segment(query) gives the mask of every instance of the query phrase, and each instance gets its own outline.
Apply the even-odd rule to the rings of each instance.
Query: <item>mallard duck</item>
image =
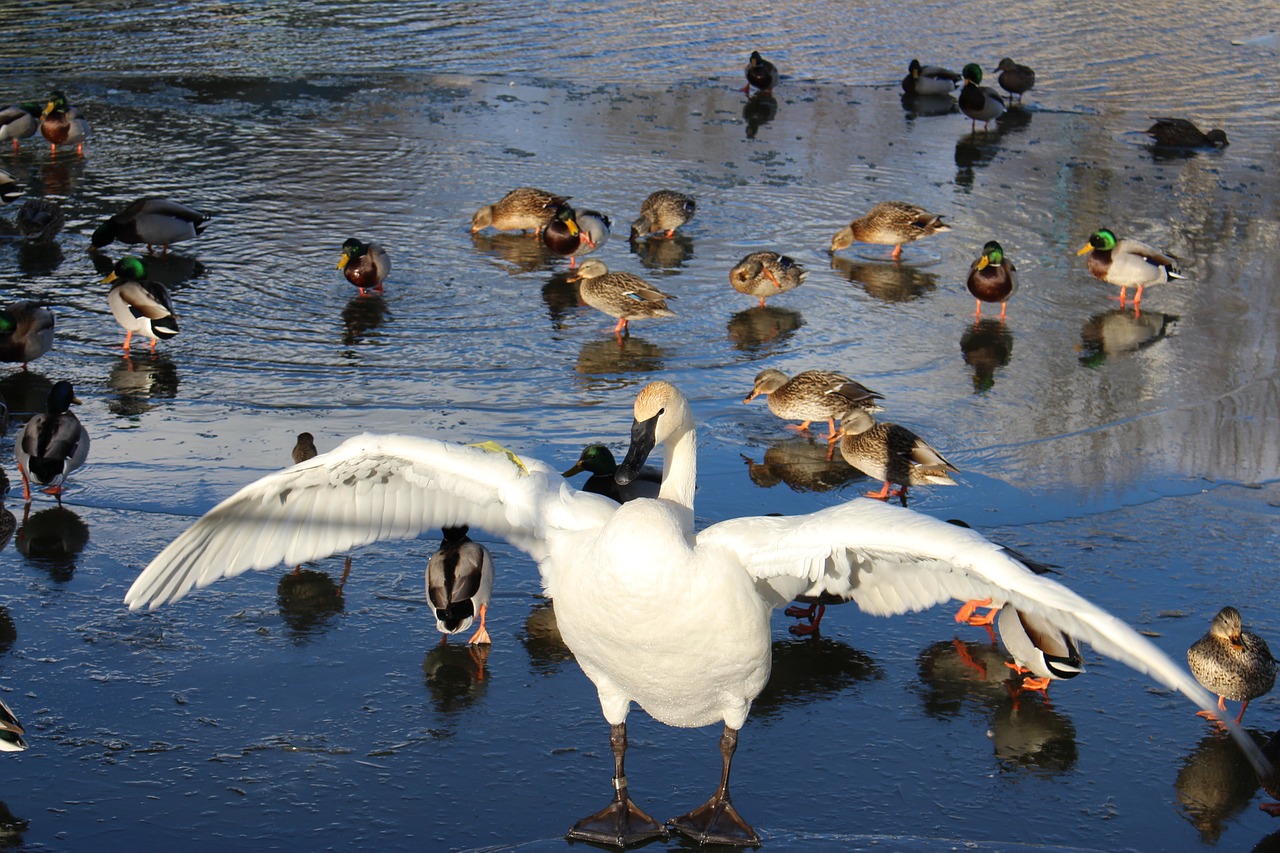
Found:
[[[468,526],[443,527],[441,547],[429,558],[426,570],[426,596],[436,618],[443,642],[451,635],[467,629],[477,617],[480,627],[468,640],[468,645],[491,644],[486,625],[487,606],[491,596],[494,574],[491,556],[488,550],[468,537]]]
[[[1072,637],[1060,628],[1034,614],[1023,612],[1007,602],[999,611],[997,626],[1001,639],[1014,662],[1009,667],[1023,676],[1022,689],[1046,691],[1052,680],[1070,679],[1084,672],[1083,659]]]
[[[644,387],[635,400],[631,447],[617,477],[624,482],[660,444],[666,473],[658,500],[634,500],[622,505],[574,489],[551,467],[535,459],[421,438],[363,435],[302,465],[270,474],[223,501],[165,548],[135,580],[124,599],[130,608],[157,607],[225,577],[307,560],[382,539],[411,538],[442,524],[479,526],[533,556],[554,609],[562,639],[595,686],[611,735],[612,802],[572,826],[569,837],[620,847],[663,835],[665,830],[630,797],[626,772],[627,718],[633,703],[667,726],[693,727],[722,723],[720,785],[706,804],[668,823],[673,830],[705,843],[758,844],[759,838],[730,802],[731,762],[752,702],[768,682],[772,658],[770,611],[800,594],[842,593],[872,614],[889,615],[922,609],[955,597],[986,595],[1042,616],[1079,640],[1187,695],[1200,707],[1213,709],[1213,700],[1193,678],[1138,632],[1052,579],[1035,575],[978,534],[910,510],[870,501],[851,501],[795,517],[737,517],[695,531],[697,436],[690,404],[675,387],[659,380]],[[1264,772],[1269,766],[1247,734],[1228,719],[1227,726],[1255,767]]]
[[[792,258],[773,251],[760,251],[748,254],[732,268],[729,275],[730,281],[736,291],[759,299],[760,306],[765,307],[767,297],[793,290],[803,282],[808,272]]]
[[[365,243],[356,238],[349,238],[344,242],[340,259],[337,265],[350,283],[358,288],[361,295],[365,295],[367,289],[376,289],[382,293],[384,280],[389,273],[391,266],[388,254],[380,244],[372,241]]]
[[[903,245],[926,236],[951,230],[942,220],[941,216],[933,214],[918,206],[900,201],[886,201],[877,204],[865,215],[853,221],[833,237],[829,252],[833,253],[849,246],[856,242],[895,246],[891,256],[893,260],[900,260]]]
[[[158,340],[174,338],[179,332],[169,293],[162,283],[148,279],[146,267],[141,258],[132,255],[121,258],[114,266],[112,272],[102,279],[102,283],[114,284],[106,297],[113,316],[127,334],[122,346],[124,352],[129,353],[132,335],[136,332],[151,339],[151,349],[154,353]]]
[[[53,346],[55,317],[50,309],[33,301],[20,301],[0,307],[0,362],[22,362],[24,366],[47,352]]]
[[[22,238],[35,242],[51,242],[63,227],[65,219],[62,209],[55,200],[47,198],[30,198],[23,202],[15,217],[15,224]]]
[[[19,140],[33,136],[40,125],[41,109],[38,103],[28,102],[20,104],[11,105],[0,111],[0,142],[7,139],[12,139],[15,153],[19,147]]]
[[[1137,312],[1145,287],[1163,283],[1183,277],[1176,267],[1177,259],[1142,242],[1130,239],[1118,240],[1110,229],[1100,229],[1091,235],[1088,242],[1077,251],[1078,256],[1088,253],[1088,270],[1093,277],[1121,288],[1119,300],[1122,308],[1125,304],[1128,287],[1137,287],[1132,305]]]
[[[1187,119],[1168,117],[1155,117],[1153,125],[1143,132],[1155,140],[1155,145],[1170,147],[1213,147],[1229,145],[1225,132],[1220,129],[1212,129],[1207,133],[1203,132],[1193,123]]]
[[[842,455],[849,464],[874,479],[883,481],[884,485],[879,492],[868,492],[865,496],[886,501],[890,496],[898,497],[905,504],[907,488],[914,485],[956,485],[950,474],[960,472],[923,439],[907,428],[894,423],[876,421],[870,412],[854,406],[845,417],[841,426],[839,446]],[[891,490],[891,485],[899,486],[898,490]]]
[[[594,252],[606,242],[610,234],[611,219],[596,210],[578,210],[561,204],[556,210],[555,216],[542,231],[542,239],[545,246],[556,254],[569,257],[571,270],[577,263],[577,258]]]
[[[752,390],[743,400],[744,405],[761,395],[765,396],[770,410],[783,420],[801,420],[801,425],[786,425],[798,431],[806,431],[814,420],[826,420],[829,428],[828,441],[833,442],[839,438],[834,421],[844,419],[854,407],[872,412],[882,410],[874,401],[884,397],[840,373],[822,370],[806,370],[789,379],[782,371],[770,368],[756,374]]]
[[[1011,104],[1015,95],[1021,102],[1023,94],[1033,88],[1035,84],[1035,71],[1030,67],[1016,63],[1011,58],[1007,57],[1000,60],[996,70],[1001,72],[998,76],[997,81],[1004,90],[1010,93],[1010,102]]]
[[[149,254],[159,245],[165,253],[171,244],[193,239],[201,234],[212,217],[185,205],[164,197],[143,197],[137,199],[109,218],[95,230],[91,238],[92,248],[99,249],[116,241],[131,245],[147,244]]]
[[[960,74],[945,68],[934,66],[922,66],[916,58],[909,63],[909,73],[902,81],[903,91],[909,95],[930,95],[951,94],[963,78]]]
[[[696,200],[689,196],[673,190],[658,190],[649,195],[640,207],[640,217],[632,223],[630,240],[634,241],[647,236],[660,233],[664,237],[668,238],[674,235],[675,230],[688,222],[694,217],[696,210]]]
[[[661,471],[651,466],[644,466],[628,484],[619,484],[615,478],[618,467],[615,457],[608,447],[599,443],[587,445],[583,450],[577,462],[561,475],[567,479],[585,470],[591,475],[580,489],[585,492],[600,494],[621,504],[639,498],[657,498],[661,480]]]
[[[0,699],[0,752],[18,752],[27,749],[28,745],[23,736],[26,732],[8,705]]]
[[[1218,695],[1218,719],[1226,716],[1225,700],[1241,701],[1241,708],[1234,722],[1240,723],[1250,701],[1267,693],[1274,687],[1277,671],[1277,663],[1264,639],[1254,633],[1243,629],[1241,613],[1234,607],[1226,606],[1216,614],[1207,633],[1189,648],[1187,658],[1192,674],[1207,690]],[[1216,716],[1206,710],[1199,714],[1211,718]]]
[[[318,455],[318,450],[315,444],[314,437],[310,432],[302,432],[297,435],[296,443],[291,452],[291,456],[292,460],[295,465],[311,459]]]
[[[10,174],[4,170],[0,170],[0,204],[9,204],[22,196],[24,191],[15,178]]]
[[[575,275],[570,276],[569,281],[580,281],[580,295],[585,303],[619,320],[613,330],[617,336],[628,331],[628,322],[634,320],[676,316],[667,306],[665,300],[676,298],[655,288],[639,276],[624,272],[611,273],[603,262],[596,259],[588,259],[582,263]]]
[[[70,405],[79,403],[70,382],[63,380],[54,384],[49,394],[46,412],[33,415],[27,422],[15,443],[15,455],[24,486],[24,501],[31,502],[30,479],[45,487],[45,492],[56,496],[61,505],[62,485],[66,477],[83,464],[89,452],[90,440],[88,433],[75,415],[69,411]]]
[[[778,82],[779,74],[775,65],[762,57],[758,51],[752,51],[745,72],[747,83],[740,91],[747,94],[753,86],[762,91],[770,91]]]
[[[1002,97],[994,89],[980,85],[983,75],[980,66],[974,63],[964,65],[963,76],[965,83],[958,98],[959,107],[964,114],[972,119],[972,130],[976,131],[976,121],[980,120],[984,121],[984,129],[989,126],[989,122],[1006,112]]]
[[[1007,301],[1017,290],[1016,268],[1004,255],[1001,245],[995,241],[989,241],[984,245],[982,254],[971,266],[966,283],[967,289],[976,299],[976,317],[980,319],[982,302],[997,303],[1001,305],[1000,319],[1004,322],[1007,306]]]
[[[43,136],[51,145],[51,152],[56,152],[57,145],[76,145],[78,153],[82,153],[82,146],[89,129],[87,121],[68,105],[65,95],[59,91],[54,91],[49,97],[47,105],[41,114],[40,129]]]
[[[492,227],[500,231],[514,231],[535,230],[535,236],[540,235],[543,228],[550,222],[558,207],[568,201],[572,197],[561,196],[531,187],[520,187],[509,192],[496,203],[482,207],[472,217],[471,233],[475,233],[486,227]]]

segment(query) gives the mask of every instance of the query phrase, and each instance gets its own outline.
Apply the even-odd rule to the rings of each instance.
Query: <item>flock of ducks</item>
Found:
[[[1137,632],[1047,576],[1053,570],[960,525],[942,522],[905,508],[908,486],[953,483],[954,465],[906,427],[874,420],[882,395],[841,373],[809,369],[793,377],[766,368],[742,402],[764,396],[771,411],[800,430],[825,420],[829,449],[884,484],[874,501],[853,501],[802,516],[737,518],[694,531],[697,429],[688,400],[667,381],[651,382],[636,395],[629,451],[619,464],[605,445],[590,445],[566,472],[489,443],[466,445],[402,436],[359,436],[322,455],[308,432],[299,435],[291,468],[261,478],[220,503],[170,544],[140,573],[124,598],[131,610],[159,607],[226,576],[319,558],[376,541],[443,529],[443,542],[426,567],[426,595],[442,635],[479,625],[470,643],[490,642],[485,622],[495,576],[489,551],[468,537],[473,526],[505,539],[535,559],[565,642],[598,691],[614,757],[613,798],[603,809],[574,823],[568,837],[622,847],[674,831],[703,843],[757,845],[761,839],[731,804],[728,780],[739,731],[770,673],[770,613],[790,601],[853,602],[881,616],[919,610],[952,598],[967,602],[957,620],[996,624],[1015,664],[1044,683],[1083,672],[1079,640],[1186,695],[1234,735],[1261,775],[1271,772],[1267,759],[1237,726],[1249,701],[1272,689],[1277,667],[1264,641],[1242,629],[1239,611],[1226,607],[1187,655],[1195,680]],[[668,295],[631,273],[613,272],[592,254],[611,236],[608,216],[569,206],[570,197],[523,186],[475,212],[470,230],[529,231],[574,268],[583,302],[618,320],[612,331],[621,338],[631,321],[672,316]],[[720,782],[707,803],[665,823],[648,816],[631,797],[625,772],[626,718],[633,702],[669,726],[722,725]],[[28,501],[27,476],[55,492],[87,455],[90,440],[68,409],[76,401],[70,383],[57,382],[45,413],[31,417],[16,445]],[[107,277],[111,312],[126,331],[124,350],[135,332],[156,341],[178,334],[168,293],[147,277],[145,258],[126,255]],[[143,198],[114,215],[92,234],[95,249],[117,241],[153,249],[197,237],[210,217],[168,199]],[[1091,274],[1141,298],[1144,287],[1178,277],[1173,257],[1101,228],[1083,248]],[[891,261],[900,262],[904,244],[950,230],[940,217],[905,201],[881,202],[832,237],[831,253],[859,243],[893,246]],[[1002,96],[982,84],[981,67],[970,63],[960,74],[912,60],[902,86],[907,95],[951,95],[960,83],[959,107],[976,124],[996,117],[1006,109]],[[26,138],[38,127],[52,145],[81,144],[88,126],[56,91],[42,111],[27,103],[0,112],[0,140]],[[734,290],[764,302],[803,284],[806,270],[790,256],[764,251],[746,255],[729,273]],[[52,345],[53,314],[32,302],[0,308],[0,358],[26,364]],[[630,229],[630,240],[667,239],[695,216],[696,200],[671,189],[647,197]],[[1014,267],[997,241],[989,241],[969,271],[968,288],[979,302],[1002,305],[1017,291]],[[383,246],[353,238],[344,242],[338,267],[361,294],[383,288],[391,263]],[[1187,121],[1162,119],[1149,131],[1160,144],[1227,144],[1220,130],[1194,137]],[[996,67],[1011,104],[1035,86],[1035,71],[1006,58]],[[768,91],[779,83],[778,68],[753,51],[746,69],[747,87]],[[9,708],[0,702],[0,752],[25,749],[24,732]],[[661,471],[644,464],[659,445],[665,457]],[[591,474],[581,490],[565,482],[583,471]],[[1227,698],[1243,703],[1234,721],[1225,712]]]

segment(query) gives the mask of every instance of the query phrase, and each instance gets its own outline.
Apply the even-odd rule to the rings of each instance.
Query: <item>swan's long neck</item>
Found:
[[[664,466],[659,498],[677,504],[688,511],[688,529],[692,531],[693,521],[693,502],[697,478],[696,465],[696,432],[692,425],[687,425],[670,438],[664,445]]]

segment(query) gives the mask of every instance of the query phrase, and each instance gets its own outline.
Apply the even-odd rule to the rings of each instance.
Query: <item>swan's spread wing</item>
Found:
[[[556,531],[601,526],[617,507],[612,502],[572,490],[558,473],[543,463],[471,447],[421,438],[365,435],[348,440],[333,451],[255,481],[218,505],[165,548],[137,578],[124,599],[131,609],[154,607],[183,597],[193,586],[203,588],[217,579],[285,563],[294,565],[380,540],[414,538],[428,529],[465,524],[497,534],[545,565],[547,541]]]
[[[872,501],[858,500],[803,516],[742,518],[714,525],[698,535],[698,545],[721,548],[734,552],[746,570],[765,585],[765,597],[828,592],[848,598],[873,615],[890,615],[920,610],[951,599],[991,598],[994,604],[1012,603],[1018,610],[1038,616],[1078,640],[1184,694],[1204,710],[1214,711],[1217,702],[1184,670],[1133,628],[1052,579],[1038,575],[978,533],[913,512]],[[1259,773],[1267,768],[1267,761],[1237,725],[1229,726]]]

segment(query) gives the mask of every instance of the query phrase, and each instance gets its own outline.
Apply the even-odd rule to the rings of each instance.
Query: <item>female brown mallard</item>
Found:
[[[613,331],[618,336],[628,332],[628,323],[633,320],[676,316],[667,306],[665,300],[676,298],[655,288],[639,276],[624,272],[611,273],[605,263],[596,259],[588,259],[582,263],[576,274],[570,277],[569,281],[581,281],[580,294],[585,303],[619,320]]]
[[[982,302],[997,303],[1001,305],[1000,319],[1004,322],[1007,306],[1007,301],[1017,290],[1016,269],[1012,262],[1005,258],[1001,245],[995,241],[989,241],[984,245],[982,254],[971,266],[966,283],[967,289],[976,299],[976,317],[980,319]]]
[[[640,217],[633,222],[631,230],[631,239],[635,240],[653,234],[660,234],[664,237],[671,237],[677,229],[692,219],[696,211],[696,200],[682,193],[671,190],[659,190],[652,193],[642,204],[640,210]]]
[[[1225,132],[1220,129],[1213,129],[1206,133],[1202,131],[1193,123],[1187,119],[1170,117],[1155,117],[1153,125],[1143,132],[1155,140],[1155,145],[1170,147],[1210,147],[1225,146],[1229,144]]]
[[[383,290],[383,283],[391,268],[388,254],[378,242],[365,243],[356,238],[349,238],[343,243],[341,256],[336,269],[341,269],[349,282],[358,288],[362,297],[367,289]]]
[[[51,310],[33,301],[20,301],[0,307],[0,362],[20,362],[24,365],[42,356],[53,346],[55,317]]]
[[[876,205],[865,215],[853,221],[834,236],[829,251],[833,253],[856,242],[895,246],[891,256],[893,260],[899,260],[902,252],[902,245],[933,234],[952,230],[939,217],[918,206],[900,201],[886,201]]]
[[[906,427],[886,422],[878,423],[870,413],[860,408],[852,408],[842,423],[839,447],[842,455],[848,463],[874,479],[883,480],[883,488],[878,492],[867,492],[866,496],[886,501],[890,496],[899,497],[905,506],[908,487],[914,485],[957,485],[949,474],[958,470],[924,440]],[[898,490],[891,490],[891,485],[899,486]]]
[[[753,86],[762,91],[770,91],[778,82],[779,74],[775,65],[762,57],[758,51],[753,51],[750,56],[745,71],[747,85],[740,90],[744,93],[748,93]]]
[[[1253,633],[1243,629],[1241,613],[1235,608],[1227,605],[1214,617],[1208,632],[1190,647],[1187,656],[1192,675],[1208,690],[1218,695],[1218,710],[1225,716],[1225,698],[1243,703],[1234,722],[1240,723],[1250,701],[1269,692],[1276,681],[1277,664],[1265,640]],[[1204,710],[1197,715],[1208,717],[1213,716]]]
[[[558,207],[571,198],[530,187],[519,187],[507,193],[496,203],[481,207],[472,217],[471,233],[475,233],[489,226],[499,231],[521,231],[534,230],[537,237],[552,219]]]
[[[997,80],[1002,89],[1010,93],[1010,104],[1015,96],[1021,101],[1024,93],[1035,86],[1035,71],[1030,67],[1016,63],[1013,59],[1007,57],[1000,60],[997,69],[1000,73]]]
[[[1097,279],[1121,288],[1120,305],[1125,306],[1127,287],[1137,287],[1133,302],[1136,313],[1145,287],[1183,278],[1176,267],[1177,259],[1147,244],[1131,239],[1118,240],[1110,229],[1100,229],[1091,235],[1088,242],[1077,251],[1078,256],[1088,253],[1087,263],[1090,274]]]
[[[54,91],[50,96],[47,104],[41,115],[40,126],[41,133],[51,145],[51,152],[56,152],[57,145],[65,145],[76,144],[78,153],[82,153],[82,145],[89,129],[87,121],[68,105],[65,95],[60,91]]]
[[[828,441],[833,442],[839,438],[834,421],[845,419],[854,408],[872,412],[882,410],[874,401],[884,397],[840,373],[822,370],[808,370],[789,378],[782,371],[770,368],[762,371],[755,377],[753,389],[742,401],[747,404],[760,395],[766,396],[768,407],[776,415],[785,420],[801,420],[800,426],[787,424],[788,428],[805,432],[814,420],[826,420],[829,428]]]
[[[913,58],[909,65],[909,73],[902,81],[903,91],[909,95],[932,95],[951,94],[962,79],[961,75],[944,67],[922,65],[918,60]]]
[[[748,254],[730,271],[730,282],[736,291],[759,299],[760,307],[765,307],[765,301],[768,296],[784,293],[794,289],[802,283],[808,272],[792,258],[773,251],[761,251]]]

